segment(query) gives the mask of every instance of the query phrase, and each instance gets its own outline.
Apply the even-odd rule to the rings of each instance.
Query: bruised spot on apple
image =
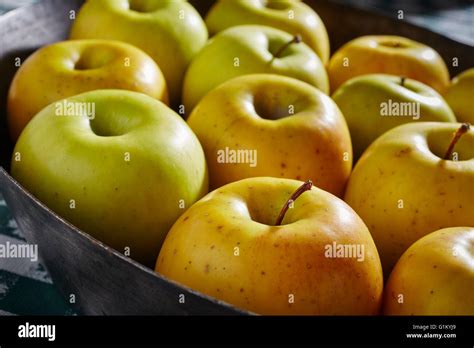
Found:
[[[274,74],[292,77],[308,83],[318,88],[325,93],[329,93],[329,84],[327,74],[323,64],[317,55],[305,44],[295,39],[300,37],[274,28],[256,25],[245,25],[230,28],[214,36],[191,63],[186,73],[183,88],[183,101],[188,115],[203,97],[214,88],[231,79],[239,76],[253,74]]]
[[[466,132],[461,130],[468,126],[455,123],[433,122],[421,122],[398,126],[379,137],[364,153],[356,165],[347,185],[345,200],[361,217],[369,228],[379,251],[385,275],[388,275],[396,262],[409,246],[429,232],[442,228],[456,226],[474,226],[474,200],[474,134],[473,130]]]
[[[474,227],[453,227],[443,229],[430,233],[414,243],[402,256],[394,268],[386,285],[384,297],[384,314],[389,315],[474,315]]]
[[[98,90],[67,98],[68,105],[93,105],[95,112],[94,118],[87,118],[85,114],[58,114],[57,105],[62,105],[64,101],[53,103],[36,115],[26,127],[17,142],[14,153],[21,153],[21,161],[13,156],[11,169],[12,175],[18,182],[56,213],[87,233],[121,252],[129,248],[130,257],[152,268],[167,232],[179,216],[192,204],[208,192],[208,176],[204,153],[198,140],[182,118],[162,103],[142,93],[119,90]]]
[[[281,315],[366,315],[379,313],[382,298],[383,278],[379,257],[368,229],[354,211],[341,200],[327,192],[295,180],[262,177],[246,179],[226,185],[212,192],[196,203],[175,223],[168,234],[156,263],[156,271],[171,279],[203,293],[258,314]],[[334,243],[347,246],[364,246],[364,259],[362,263],[353,257],[331,257],[325,250]],[[291,196],[294,200],[291,206],[288,201]],[[277,225],[282,215],[281,225]]]
[[[210,174],[210,187],[214,189],[231,182],[251,177],[266,176],[283,177],[293,179],[309,178],[318,187],[339,196],[343,195],[346,182],[352,169],[352,151],[350,135],[344,118],[336,105],[329,97],[309,84],[287,77],[269,74],[258,74],[238,77],[221,85],[206,95],[197,106],[189,118],[188,123],[198,137],[205,151]]]
[[[424,83],[440,93],[444,92],[449,85],[449,73],[446,65],[441,56],[433,49],[423,44],[404,37],[396,36],[371,35],[357,38],[345,44],[332,56],[328,64],[328,72],[332,93],[336,90],[346,81],[354,77],[367,74],[378,73],[404,76]]]
[[[285,31],[294,35],[300,34],[303,40],[320,58],[325,65],[329,58],[330,51],[328,34],[323,22],[316,12],[309,6],[303,2],[290,0],[219,0],[211,9],[207,15],[205,20],[211,36],[233,26],[244,25],[263,25],[273,27]]]
[[[42,48],[35,52],[21,65],[14,78],[10,87],[7,101],[8,121],[11,137],[15,142],[21,132],[34,115],[52,102],[81,93],[98,89],[124,89],[143,93],[166,103],[168,102],[168,93],[165,80],[161,71],[154,61],[145,53],[132,45],[116,41],[96,40],[76,40],[56,43]]]

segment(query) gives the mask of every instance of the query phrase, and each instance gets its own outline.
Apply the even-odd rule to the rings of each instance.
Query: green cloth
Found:
[[[72,315],[74,312],[66,301],[60,294],[53,284],[48,273],[39,261],[33,261],[29,258],[10,258],[0,257],[0,315],[7,315],[11,314],[24,315]],[[17,227],[3,198],[0,193],[0,246],[17,245],[26,243]]]

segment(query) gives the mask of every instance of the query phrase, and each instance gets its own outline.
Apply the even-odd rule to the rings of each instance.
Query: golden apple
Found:
[[[338,50],[331,58],[328,64],[328,71],[331,89],[333,92],[343,83],[353,77],[373,73],[382,73],[402,76],[423,82],[441,93],[449,86],[449,73],[445,63],[439,54],[431,48],[421,43],[399,36],[363,36],[350,41]]]
[[[231,182],[251,177],[262,176],[273,176],[300,180],[306,178],[313,180],[316,186],[339,196],[343,195],[346,182],[350,174],[352,166],[352,151],[350,135],[345,121],[337,106],[330,98],[313,86],[292,78],[270,74],[258,74],[239,77],[222,84],[204,97],[194,110],[189,118],[188,123],[198,137],[205,151],[210,174],[210,187],[216,188]]]
[[[274,74],[292,77],[306,82],[316,87],[325,93],[329,93],[329,81],[324,65],[316,54],[303,42],[299,36],[293,36],[286,32],[274,28],[258,25],[244,25],[230,28],[214,36],[193,60],[186,73],[183,86],[183,101],[188,115],[206,94],[221,84],[235,77],[252,74]]]
[[[447,227],[460,226],[474,226],[474,132],[464,125],[460,127],[459,123],[433,122],[421,122],[402,125],[387,132],[377,139],[365,152],[356,165],[348,183],[345,200],[361,217],[367,225],[373,237],[379,251],[385,275],[389,274],[393,266],[407,248],[417,240],[431,231]]]
[[[369,74],[352,78],[339,87],[332,97],[345,117],[351,134],[355,160],[359,159],[363,152],[374,140],[387,131],[399,125],[411,122],[439,121],[456,122],[456,118],[450,108],[440,95],[430,87],[418,81],[385,74]]]
[[[310,182],[304,183],[293,180],[264,177],[247,179],[227,185],[209,194],[195,204],[177,220],[168,234],[156,263],[156,271],[171,279],[203,293],[255,313],[271,315],[365,315],[378,314],[382,296],[383,278],[378,254],[368,229],[354,211],[340,199],[320,189],[312,188]],[[289,195],[294,203],[290,209]]]
[[[165,80],[161,71],[154,61],[146,53],[131,45],[116,41],[94,40],[76,40],[56,43],[42,48],[31,55],[21,66],[17,72],[10,87],[8,98],[8,122],[12,139],[16,140],[27,123],[42,109],[53,102],[88,91],[99,89],[122,89],[141,92],[161,101],[168,102],[168,94]]]
[[[384,315],[474,315],[474,227],[454,227],[439,230],[429,234],[417,241],[405,252],[396,265],[391,274],[385,289],[384,302]]]
[[[12,176],[27,190],[63,218],[103,242],[152,268],[166,234],[176,220],[187,208],[208,192],[208,175],[203,150],[196,137],[179,115],[164,104],[142,93],[120,90],[98,90],[84,93],[51,104],[38,113],[24,129],[14,149],[11,165]]]
[[[248,24],[263,25],[270,26],[285,31],[294,35],[301,35],[305,43],[314,50],[324,64],[326,64],[329,58],[330,51],[328,34],[323,22],[316,12],[309,6],[301,1],[287,0],[219,0],[211,9],[207,15],[206,22],[208,28],[211,35],[233,26]]]
[[[124,41],[140,48],[152,57],[162,70],[166,80],[170,95],[171,104],[175,106],[180,102],[182,83],[186,69],[193,58],[204,46],[208,38],[207,29],[203,20],[191,4],[184,0],[94,0],[85,2],[81,8],[72,27],[70,37],[74,39],[108,39]]]
[[[474,125],[474,68],[470,68],[454,78],[444,97],[454,112],[459,122],[468,122]]]

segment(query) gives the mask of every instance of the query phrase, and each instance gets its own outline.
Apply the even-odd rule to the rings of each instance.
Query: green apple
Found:
[[[14,150],[11,171],[14,178],[36,197],[61,216],[91,235],[122,252],[147,265],[153,265],[166,234],[171,226],[187,207],[207,193],[208,187],[207,169],[203,151],[197,139],[184,121],[163,103],[141,93],[119,90],[97,90],[52,103],[36,115],[23,131]]]
[[[98,40],[76,40],[56,43],[39,49],[25,61],[17,72],[10,87],[8,98],[8,121],[12,139],[16,140],[27,123],[42,109],[51,103],[58,100],[88,91],[99,89],[125,89],[144,93],[164,102],[168,103],[168,94],[165,81],[162,72],[153,60],[145,53],[134,46],[116,41]]]
[[[286,31],[294,35],[300,34],[304,42],[315,51],[323,63],[327,63],[330,53],[329,40],[327,32],[323,22],[316,12],[309,6],[302,2],[293,0],[219,0],[211,9],[206,18],[206,23],[211,35],[215,34],[230,27],[235,26],[248,24],[263,25],[269,26]]]
[[[238,77],[224,83],[206,95],[194,110],[189,118],[188,123],[199,139],[204,149],[209,167],[211,188],[216,188],[228,183],[246,178],[260,176],[270,176],[301,180],[305,178],[312,179],[316,186],[341,197],[352,168],[352,151],[350,135],[344,118],[336,105],[328,96],[309,84],[289,77],[270,74],[253,74]]]
[[[186,0],[95,0],[86,2],[82,7],[73,25],[70,36],[73,39],[95,38],[120,40],[130,43],[142,49],[155,60],[163,72],[169,89],[171,104],[178,105],[181,96],[182,82],[186,69],[190,62],[206,43],[208,36],[206,27],[204,22],[198,13]]]
[[[348,182],[345,200],[362,218],[369,228],[379,251],[385,275],[388,275],[393,266],[407,248],[417,240],[430,232],[441,228],[457,226],[474,226],[474,134],[467,125],[439,122],[422,122],[402,125],[387,132],[380,137],[367,149],[358,162]]]
[[[326,93],[329,91],[327,74],[323,65],[318,57],[306,44],[299,42],[298,38],[280,30],[271,27],[246,25],[233,27],[214,36],[192,62],[186,74],[183,89],[183,100],[188,114],[194,108],[204,95],[222,83],[234,77],[250,74],[263,73],[283,75],[293,77],[311,84]]]
[[[370,315],[379,313],[382,297],[383,279],[379,256],[367,227],[354,211],[340,199],[322,190],[311,187],[311,182],[302,183],[294,180],[263,177],[247,179],[232,183],[212,192],[196,203],[177,220],[167,236],[156,263],[156,271],[175,281],[208,295],[255,313],[270,315]]]
[[[384,315],[474,315],[474,298],[473,294],[474,286],[474,227],[454,227],[439,230],[429,234],[417,241],[405,252],[396,265],[390,276],[385,289],[384,302]]]
[[[451,84],[444,96],[446,100],[454,112],[460,122],[468,122],[474,125],[474,99],[473,95],[474,87],[474,67],[465,71],[453,79]]]
[[[355,159],[359,158],[365,149],[379,136],[390,129],[405,123],[417,121],[436,121],[457,122],[454,114],[440,95],[430,87],[420,82],[391,75],[377,74],[370,74],[353,78],[344,83],[332,96],[333,100],[337,103],[347,122],[351,133]]]
[[[346,81],[356,76],[375,73],[381,73],[407,77],[425,83],[442,94],[449,85],[449,73],[446,65],[441,56],[433,49],[423,44],[407,38],[398,36],[372,35],[357,38],[345,44],[332,56],[328,64],[328,72],[331,88],[333,92]]]

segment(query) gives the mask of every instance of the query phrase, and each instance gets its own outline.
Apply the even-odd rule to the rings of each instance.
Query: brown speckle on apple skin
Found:
[[[412,149],[410,148],[405,148],[401,150],[395,154],[395,157],[401,157],[405,155],[409,155],[407,154],[411,153]]]

